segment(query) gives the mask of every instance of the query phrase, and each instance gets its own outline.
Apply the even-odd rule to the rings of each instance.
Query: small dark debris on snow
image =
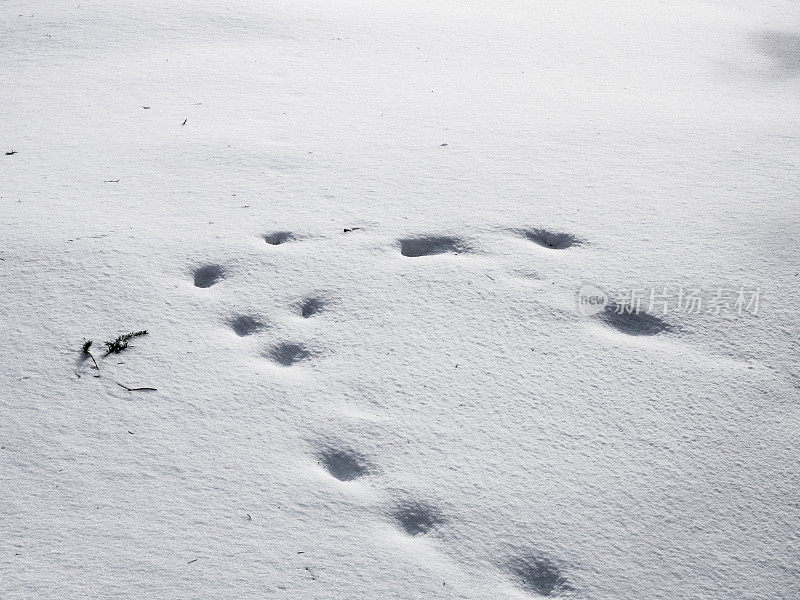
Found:
[[[145,387],[131,388],[118,382],[114,382],[118,385],[127,391],[131,392],[140,391],[157,391],[157,388],[149,387]]]
[[[449,145],[447,143],[443,143],[439,145],[442,147],[445,147]]]
[[[188,560],[188,564],[190,564],[195,562],[199,559],[196,558],[194,559],[193,559],[189,561]]]
[[[142,108],[146,110],[152,108],[149,106],[143,106]]]
[[[88,340],[84,342],[81,348],[81,352],[83,356],[91,358],[97,370],[99,370],[99,366],[98,366],[96,361],[90,350],[92,344],[92,340]]]
[[[114,341],[104,343],[107,348],[106,356],[107,356],[113,353],[118,354],[129,347],[128,341],[133,338],[143,336],[148,334],[147,330],[142,330],[118,336]]]
[[[184,126],[185,126],[188,120],[189,119],[185,119],[181,125]]]
[[[359,230],[362,228],[358,227],[354,227],[352,228],[344,228],[344,233],[347,233]]]
[[[117,183],[121,180],[117,179],[115,180],[104,180],[104,182],[109,183]]]
[[[13,155],[17,153],[17,151],[13,150],[9,151],[4,153],[6,154],[4,155],[8,156]]]

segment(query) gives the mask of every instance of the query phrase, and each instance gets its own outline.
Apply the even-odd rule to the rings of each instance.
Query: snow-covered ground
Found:
[[[27,1],[1,2],[0,190],[0,598],[110,598],[507,599],[552,596],[593,600],[800,599],[799,401],[800,271],[800,6],[793,0],[541,0],[319,0]],[[605,292],[702,289],[703,310],[653,309],[637,317],[607,309],[585,317],[576,302],[580,288]],[[142,328],[128,350],[103,358],[103,341]],[[747,293],[748,305],[712,306],[712,289]],[[90,338],[99,371],[79,349]]]

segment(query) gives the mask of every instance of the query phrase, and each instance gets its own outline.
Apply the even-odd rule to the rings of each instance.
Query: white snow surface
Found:
[[[0,186],[0,598],[92,598],[511,599],[549,596],[593,600],[800,599],[798,436],[800,301],[800,7],[795,1],[359,0],[5,1],[1,3]],[[761,288],[759,314],[668,314],[656,335],[638,335],[577,312],[575,294],[584,281],[608,289],[677,286]],[[523,233],[535,230],[571,234],[577,243],[561,250],[536,245]],[[128,350],[103,358],[102,341],[142,328]],[[100,370],[79,352],[89,338]]]

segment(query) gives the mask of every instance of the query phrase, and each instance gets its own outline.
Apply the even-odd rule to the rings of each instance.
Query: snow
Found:
[[[800,32],[796,2],[782,1],[577,2],[323,0],[126,2],[111,0],[36,3],[8,0],[0,5],[4,31],[0,139],[0,326],[0,587],[5,598],[537,598],[545,595],[594,600],[800,598],[798,553],[798,297]],[[575,301],[582,289],[745,288],[763,292],[759,312],[582,316]],[[103,357],[102,342],[143,329],[124,352]],[[99,371],[79,351],[90,338]]]

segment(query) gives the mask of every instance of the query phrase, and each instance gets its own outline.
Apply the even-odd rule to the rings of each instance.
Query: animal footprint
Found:
[[[229,324],[231,328],[238,336],[243,337],[257,333],[265,328],[266,326],[262,321],[255,317],[247,315],[239,315],[230,320]]]
[[[340,449],[326,448],[319,453],[319,462],[331,476],[340,481],[347,482],[355,480],[366,475],[369,471],[367,464],[364,458],[358,454],[350,451]]]
[[[309,297],[302,301],[299,306],[300,313],[303,318],[309,318],[322,312],[325,306],[325,303],[321,298]]]
[[[633,311],[630,307],[609,303],[596,317],[609,326],[624,334],[635,336],[652,336],[671,329],[670,325],[661,318],[643,311]]]
[[[537,554],[530,554],[511,561],[509,567],[510,571],[521,587],[530,592],[543,596],[548,596],[573,589],[562,574],[560,567],[548,558]]]
[[[754,40],[760,52],[774,60],[776,66],[792,75],[800,74],[800,35],[793,33],[777,31],[764,31],[755,36]]]
[[[298,363],[305,361],[311,357],[311,352],[301,345],[293,343],[281,342],[267,351],[267,356],[280,365],[285,367],[289,367]]]
[[[445,519],[439,511],[426,503],[418,501],[410,501],[397,505],[391,513],[391,517],[406,534],[413,537],[424,535],[428,533],[435,528],[445,523]]]
[[[292,232],[286,231],[277,231],[264,235],[263,238],[266,243],[272,245],[279,245],[295,240],[296,236]]]
[[[207,288],[212,286],[225,277],[225,271],[220,265],[206,265],[196,269],[193,274],[195,286],[201,288]]]
[[[571,234],[565,233],[553,232],[542,229],[524,229],[517,232],[527,239],[543,247],[554,249],[565,249],[574,246],[584,244],[582,240]]]
[[[449,253],[454,253],[456,254],[468,251],[468,248],[463,241],[455,237],[439,236],[424,236],[420,237],[399,239],[401,255],[408,257],[418,257]]]

